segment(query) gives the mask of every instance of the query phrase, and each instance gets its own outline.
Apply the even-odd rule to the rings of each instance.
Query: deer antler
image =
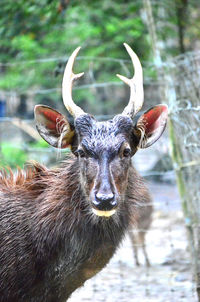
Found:
[[[130,99],[128,104],[125,108],[122,113],[122,115],[127,115],[131,117],[133,117],[141,108],[143,104],[144,97],[143,88],[143,78],[142,67],[139,59],[137,56],[130,47],[130,46],[125,43],[124,44],[124,45],[131,58],[134,68],[134,76],[130,79],[118,74],[117,75],[123,82],[130,86]]]
[[[85,113],[80,107],[75,104],[72,98],[72,89],[73,81],[81,77],[84,73],[74,74],[72,68],[73,70],[73,67],[75,59],[76,58],[81,47],[77,47],[70,57],[65,68],[62,85],[62,95],[64,104],[66,108],[73,117],[76,118],[81,115],[85,114]]]

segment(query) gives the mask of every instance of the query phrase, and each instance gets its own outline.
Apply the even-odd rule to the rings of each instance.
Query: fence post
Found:
[[[164,74],[165,74],[164,80],[166,84],[166,93],[165,97],[168,102],[170,111],[169,130],[171,153],[176,174],[178,188],[182,202],[182,206],[185,218],[185,223],[187,230],[191,254],[191,258],[193,267],[193,271],[196,281],[196,288],[199,302],[200,300],[200,142],[199,144],[200,130],[199,124],[200,118],[200,93],[199,95],[200,89],[198,86],[200,81],[199,66],[200,68],[200,58],[198,53],[189,54],[181,55],[169,62],[168,67]]]
[[[196,279],[196,288],[199,302],[200,302],[200,142],[200,89],[199,85],[200,81],[200,56],[198,52],[196,56],[192,54],[188,57],[181,54],[166,71],[164,67],[157,70],[158,78],[164,82],[164,88],[162,92],[169,106],[170,117],[169,122],[169,133],[171,148],[171,153],[174,166],[176,173],[178,189],[182,200],[182,206],[185,218],[185,223],[187,229],[193,267],[193,272]],[[158,62],[162,63],[157,41],[155,23],[153,17],[150,0],[143,0],[145,10],[147,17],[147,23],[152,43],[152,46],[155,59],[155,65],[158,69]]]

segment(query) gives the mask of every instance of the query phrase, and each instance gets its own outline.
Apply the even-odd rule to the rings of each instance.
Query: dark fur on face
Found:
[[[111,201],[116,209],[124,199],[124,195],[127,187],[128,171],[131,164],[131,157],[136,151],[136,145],[134,140],[133,127],[133,122],[129,117],[118,115],[111,120],[104,122],[99,122],[89,115],[84,115],[76,119],[75,126],[78,138],[78,145],[75,153],[79,157],[80,167],[81,182],[83,190],[91,205],[100,209],[104,209],[102,203],[101,205],[98,199],[98,195],[103,196],[105,200],[107,196],[113,196],[113,200]],[[110,206],[107,203],[105,208]],[[98,202],[100,205],[97,206]]]

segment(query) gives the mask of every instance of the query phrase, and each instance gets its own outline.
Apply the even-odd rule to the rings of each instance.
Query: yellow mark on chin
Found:
[[[102,211],[94,209],[92,209],[93,213],[98,216],[99,216],[103,217],[101,216],[108,217],[109,217],[113,215],[116,211],[114,208],[114,210],[106,211]]]

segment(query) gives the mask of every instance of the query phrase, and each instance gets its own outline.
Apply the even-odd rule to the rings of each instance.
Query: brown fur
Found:
[[[79,177],[79,161],[73,156],[66,160],[60,169],[50,170],[38,164],[27,167],[26,172],[19,170],[16,176],[10,171],[8,176],[5,171],[1,171],[0,186],[0,214],[1,218],[0,225],[0,272],[1,276],[0,283],[0,302],[7,302],[51,302],[65,301],[76,288],[82,285],[85,281],[102,269],[112,256],[132,218],[137,216],[137,209],[144,203],[148,202],[148,198],[144,193],[143,183],[132,167],[129,172],[129,181],[124,204],[120,206],[118,216],[107,219],[92,215],[88,204],[81,189]]]

